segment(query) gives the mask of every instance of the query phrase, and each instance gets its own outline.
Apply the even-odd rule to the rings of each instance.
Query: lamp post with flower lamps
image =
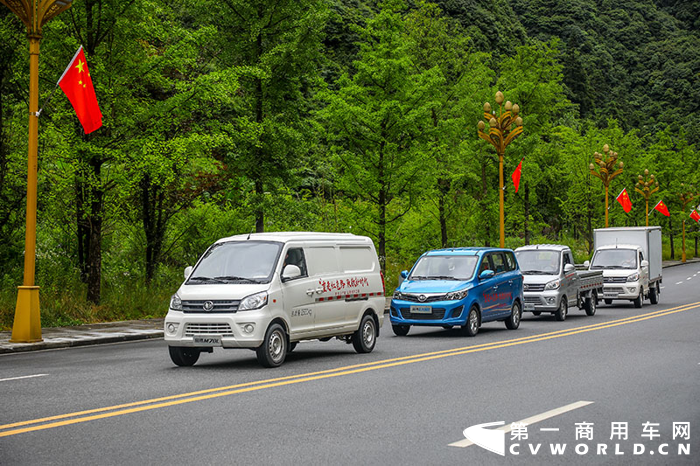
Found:
[[[684,264],[686,261],[686,244],[685,240],[686,236],[685,223],[685,211],[687,204],[692,202],[698,195],[692,191],[694,190],[692,185],[689,185],[687,189],[683,182],[681,185],[682,192],[678,194],[682,205],[683,214],[682,223],[682,255],[681,260]]]
[[[495,95],[495,101],[499,108],[498,115],[493,111],[489,101],[484,104],[483,120],[478,121],[478,136],[493,145],[499,157],[499,188],[500,248],[505,247],[504,208],[504,175],[503,170],[505,149],[514,139],[522,133],[523,129],[523,123],[522,119],[519,115],[519,104],[512,104],[509,100],[503,104],[504,96],[502,92],[498,91]],[[486,126],[488,123],[488,132],[486,132]]]
[[[11,341],[23,343],[41,341],[41,332],[39,302],[39,287],[35,285],[36,220],[37,202],[38,116],[39,80],[39,52],[43,26],[52,18],[69,8],[73,0],[0,0],[5,5],[22,21],[26,28],[29,42],[30,68],[29,91],[29,116],[27,198],[23,286],[18,287],[18,295]]]
[[[594,151],[594,162],[589,165],[590,173],[599,178],[603,183],[605,190],[605,228],[609,226],[608,206],[609,200],[609,187],[611,180],[623,172],[623,162],[618,162],[618,153],[610,150],[609,145],[605,144],[603,147],[603,154]],[[597,165],[598,171],[595,170]]]
[[[648,218],[649,214],[649,199],[652,194],[659,190],[659,183],[655,179],[653,174],[649,175],[649,170],[645,168],[644,175],[645,176],[639,175],[635,190],[639,193],[645,198],[646,206],[646,226],[649,226],[649,222]],[[649,179],[645,179],[648,175]]]

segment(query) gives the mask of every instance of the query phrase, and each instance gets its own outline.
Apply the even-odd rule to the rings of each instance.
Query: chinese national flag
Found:
[[[71,61],[58,82],[58,84],[69,99],[86,134],[91,133],[102,126],[102,115],[98,104],[88,68],[84,52],[81,46]]]
[[[690,215],[690,218],[697,222],[700,221],[700,214],[696,211],[698,210],[693,210]]]
[[[669,211],[667,207],[663,202],[664,201],[659,201],[659,203],[653,208],[658,211],[665,216],[669,217],[670,215]]]
[[[632,204],[630,199],[626,190],[626,188],[625,187],[619,195],[618,195],[616,199],[620,204],[625,212],[628,214],[632,207]]]
[[[515,192],[517,193],[518,192],[522,169],[522,159],[514,172],[511,177],[515,187]]]

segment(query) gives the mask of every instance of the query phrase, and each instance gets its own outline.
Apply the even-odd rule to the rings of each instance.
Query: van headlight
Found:
[[[461,290],[453,292],[448,293],[445,295],[445,299],[448,300],[461,300],[468,296],[468,289],[463,289],[465,290]]]
[[[182,302],[178,295],[174,294],[171,298],[170,305],[170,309],[180,311],[182,311]]]
[[[546,284],[544,289],[547,290],[556,290],[560,288],[560,280],[558,279],[556,280],[554,280]]]
[[[246,297],[242,299],[239,305],[238,310],[252,310],[261,308],[267,304],[268,300],[268,296],[267,292],[261,292]]]
[[[634,282],[638,281],[640,277],[639,273],[635,273],[627,277],[627,282]]]

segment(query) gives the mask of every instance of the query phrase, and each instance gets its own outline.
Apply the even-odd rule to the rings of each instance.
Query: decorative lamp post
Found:
[[[69,8],[73,0],[0,0],[5,5],[26,25],[29,42],[30,65],[29,100],[28,172],[27,177],[27,199],[23,286],[18,286],[18,295],[11,342],[30,342],[41,341],[41,331],[39,301],[39,287],[35,285],[36,218],[37,200],[38,119],[39,82],[38,78],[40,41],[42,37],[42,28],[49,20]]]
[[[634,189],[645,198],[646,206],[646,226],[649,226],[648,215],[649,217],[649,208],[648,210],[650,196],[655,192],[659,190],[659,183],[655,179],[654,175],[649,175],[649,170],[645,168],[644,176],[640,175],[638,177],[638,181]],[[645,178],[649,176],[648,180]]]
[[[503,170],[505,149],[514,139],[522,133],[523,129],[523,121],[519,114],[520,109],[518,104],[512,104],[509,100],[503,105],[504,97],[503,93],[498,91],[495,96],[495,101],[499,108],[498,115],[493,111],[489,102],[484,103],[484,112],[483,116],[484,120],[480,120],[477,125],[479,137],[487,141],[494,146],[499,158],[499,204],[500,226],[500,246],[502,249],[505,245],[504,210],[504,175]],[[486,124],[488,124],[488,134],[486,131]]]
[[[682,220],[682,255],[681,260],[684,264],[686,261],[686,245],[685,240],[686,236],[685,225],[685,211],[687,204],[692,202],[697,196],[693,191],[694,190],[692,185],[688,186],[689,191],[686,191],[685,183],[684,185],[682,182],[681,186],[682,192],[678,194],[682,204],[682,209],[684,213]]]
[[[623,162],[618,162],[618,153],[610,150],[608,143],[603,146],[603,154],[594,151],[594,162],[589,165],[590,173],[599,178],[603,183],[605,190],[605,228],[609,226],[608,206],[609,200],[609,187],[611,180],[623,172]],[[598,165],[598,171],[595,170]],[[616,165],[619,167],[616,170]]]

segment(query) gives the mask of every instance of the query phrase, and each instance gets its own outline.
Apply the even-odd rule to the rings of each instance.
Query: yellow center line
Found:
[[[46,429],[167,407],[242,393],[312,381],[354,374],[426,361],[508,347],[558,338],[639,322],[690,310],[700,307],[700,302],[621,319],[515,339],[469,346],[384,360],[303,374],[270,379],[192,392],[130,403],[54,416],[4,425],[0,425],[0,430],[42,423],[47,423],[0,432],[1,437]],[[59,422],[52,422],[60,419],[67,419]]]

